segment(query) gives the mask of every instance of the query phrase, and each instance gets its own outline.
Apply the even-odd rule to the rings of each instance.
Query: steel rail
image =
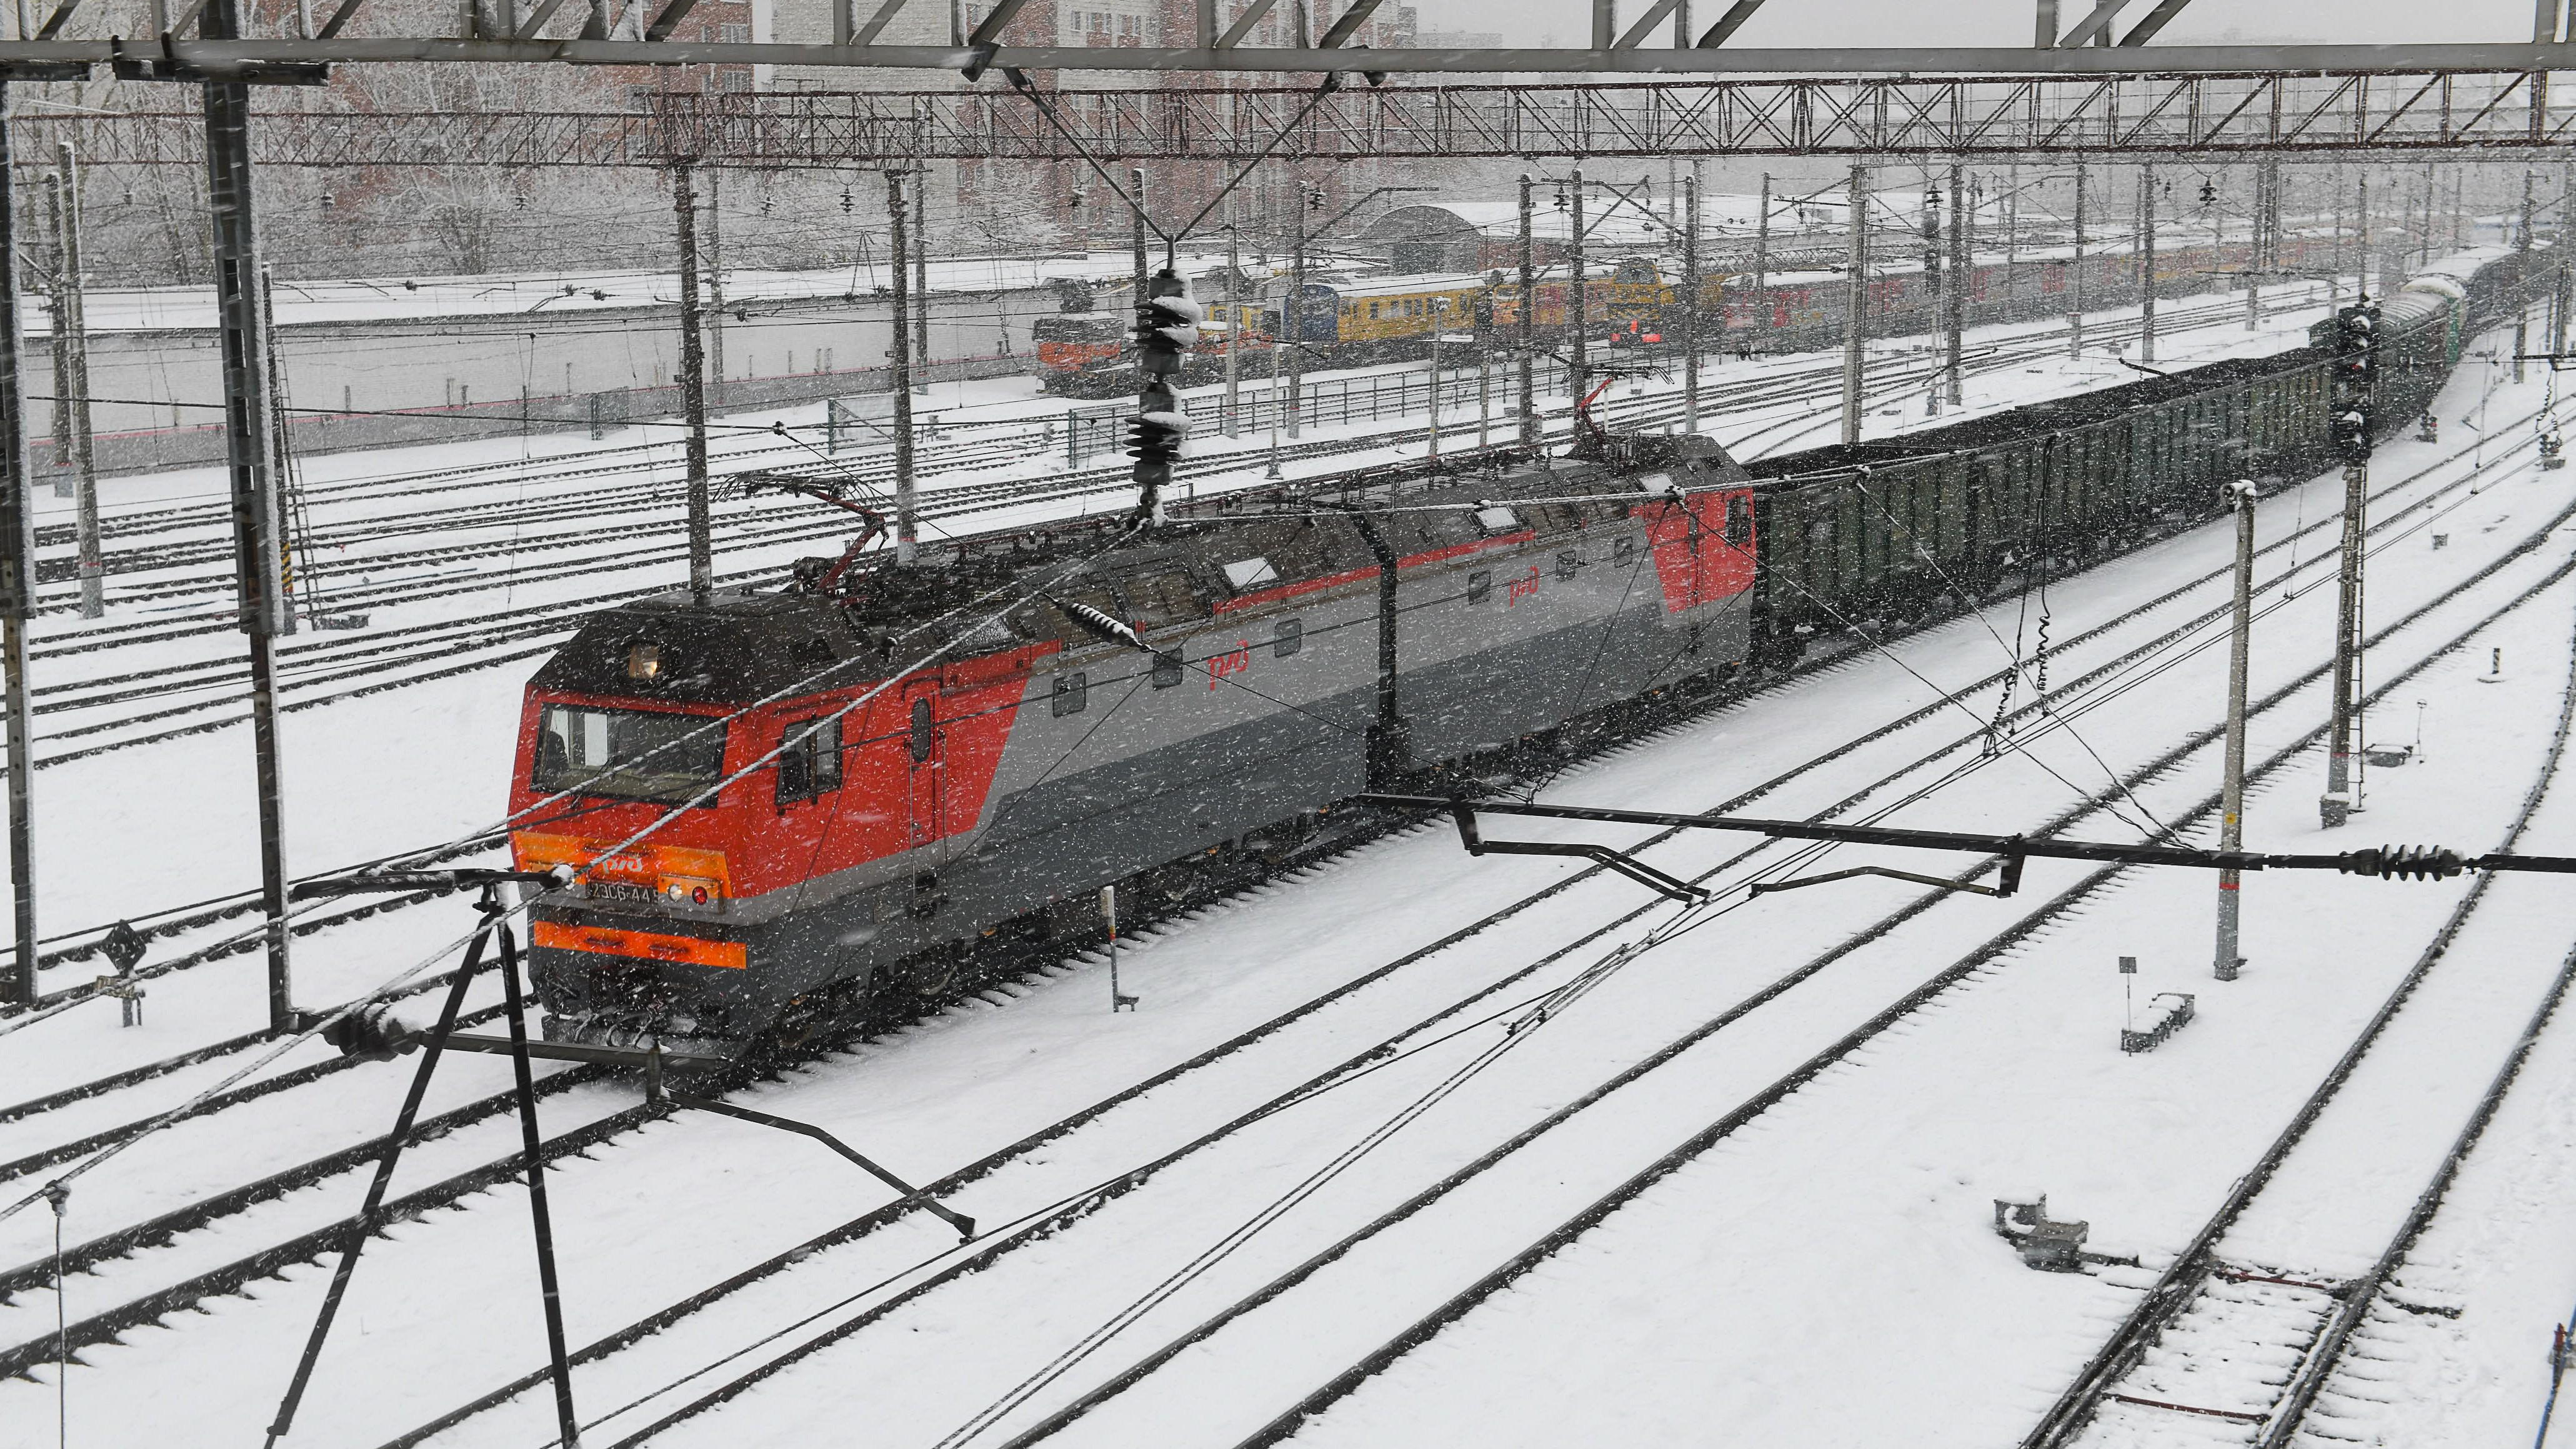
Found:
[[[731,1293],[804,1260],[814,1251],[855,1240],[890,1219],[882,1208],[732,1276],[589,1346],[574,1356],[575,1364],[591,1362],[662,1330]],[[1601,867],[1586,867],[1370,974],[1271,1021],[1205,1057],[1212,1061],[1411,962],[1456,944],[1602,873]],[[1932,718],[1970,696],[2000,684],[2013,670],[2000,669],[1793,767],[1719,807],[1728,810],[1753,801],[1860,748]],[[1868,652],[1859,648],[1811,658],[1786,674],[1745,691],[1680,706],[1672,720],[1620,739],[1592,755],[1632,751],[1671,731],[1803,679],[1858,664]],[[1168,1076],[1148,1080],[922,1189],[946,1195],[1123,1102],[1171,1080]],[[2222,615],[2224,608],[2205,611],[2092,671],[2066,681],[2013,713],[2016,718],[2034,715],[2050,701],[2072,693]],[[388,1449],[415,1444],[544,1381],[548,1371],[539,1369],[389,1443]],[[2227,575],[2224,568],[2188,580],[2104,623],[2070,637],[2062,646],[2070,652]],[[1291,1100],[1375,1059],[1384,1048],[1370,1048],[1277,1099]],[[1517,976],[1495,983],[1404,1031],[1410,1035],[1511,983]],[[1919,759],[1853,793],[1838,809],[1854,805],[1898,776],[1923,767]],[[1640,906],[1566,948],[1570,950],[1644,913]],[[1923,621],[1922,629],[1967,616],[1962,610]],[[2294,545],[2295,535],[2265,546],[2265,554]],[[2388,485],[2402,488],[2422,474]],[[1932,757],[1959,748],[1955,742]],[[2323,521],[2303,533],[2331,526]]]
[[[726,1401],[787,1366],[800,1361],[862,1329],[936,1285],[966,1273],[986,1271],[992,1258],[980,1253],[944,1269],[933,1278],[906,1289],[855,1318],[827,1330],[778,1357],[769,1360],[732,1381],[655,1420],[652,1424],[617,1441],[616,1449],[630,1449],[675,1424]],[[1787,990],[1864,944],[1879,939],[1942,900],[1942,893],[1931,892],[1886,917],[1757,992],[1748,1007]],[[1099,1191],[1024,1231],[1025,1237],[998,1241],[987,1253],[997,1255],[1012,1245],[1049,1236],[1051,1230],[1092,1214],[1103,1202],[1132,1190],[1144,1177],[1183,1155],[1176,1152],[1121,1177]],[[1742,1016],[1742,1012],[1732,1009],[1697,1027],[1647,1061],[1635,1064],[1618,1078],[1551,1116],[1551,1123],[1574,1114],[1627,1081],[1646,1074]],[[2067,821],[2082,817],[2105,801],[2120,799],[2127,788],[2173,765],[2215,735],[2215,730],[2205,732],[2149,765],[2124,777],[2110,789],[2099,793],[2061,817]],[[2538,548],[2555,524],[2535,532],[2523,543],[2473,575],[2471,583],[2482,580]],[[2545,586],[2576,572],[2576,559],[2560,565],[2543,583],[2472,626],[2468,634],[2485,627]],[[2378,633],[2374,640],[2382,640],[2458,596],[2456,591],[2424,606]],[[1484,1161],[1467,1169],[1457,1181],[1473,1175],[1546,1129],[1544,1125],[1519,1138]],[[2326,672],[2322,665],[2306,677],[2263,701],[2262,707],[2269,708]],[[1638,907],[1601,931],[1616,929],[1617,924],[1636,919],[1651,907]],[[2412,668],[2381,687],[2392,690],[2416,672]],[[1195,1151],[1230,1129],[1222,1129],[1183,1151]],[[1402,1210],[1362,1232],[1366,1235],[1406,1212]],[[1424,1200],[1447,1190],[1455,1182],[1448,1182],[1427,1192]],[[2444,651],[2439,647],[2426,655],[2426,664]],[[2292,746],[2279,759],[2286,759],[2302,746]],[[1723,864],[1700,877],[1704,879],[1725,868]],[[1929,708],[1935,710],[1948,707],[1946,700]],[[2576,516],[2574,507],[2559,517]],[[1585,939],[1597,939],[1600,931]],[[2265,768],[2281,762],[2278,758]]]
[[[2191,1301],[2218,1267],[2217,1244],[2247,1211],[2324,1113],[2420,984],[2440,962],[2497,877],[2482,873],[2464,894],[2414,964],[2252,1166],[2235,1181],[2217,1209],[2155,1281],[2074,1380],[2021,1441],[2021,1449],[2056,1449],[2072,1442],[2116,1384]],[[2396,1260],[2439,1204],[2439,1193],[2511,1080],[2532,1035],[2527,1033],[2521,1046],[2489,1088],[2463,1137],[2436,1170],[2433,1186],[2420,1198],[2366,1282],[2371,1292],[2360,1303],[2365,1310]],[[2576,645],[2571,645],[2570,673],[2557,726],[2541,773],[2526,793],[2505,838],[2505,849],[2518,842],[2544,797],[2566,752],[2571,718],[2576,718]],[[2562,972],[2533,1033],[2567,982]]]
[[[1098,1201],[1087,1198],[1056,1217],[1057,1222],[1067,1222],[1090,1211],[1108,1198],[1122,1195],[1140,1185],[1145,1178],[1165,1165],[1211,1143],[1261,1113],[1257,1112],[1213,1132],[1190,1144],[1104,1186],[1103,1195]],[[1951,707],[1963,696],[1999,683],[2008,671],[2000,671],[1922,707],[1901,719],[1824,754],[1791,774],[1796,774],[1821,765],[1871,740],[1884,736],[1933,716]],[[2168,631],[2165,635],[2129,651],[2117,659],[2077,679],[2069,681],[2050,693],[2050,699],[2087,687],[2106,674],[2145,655],[2223,614],[2222,608],[2209,611]],[[466,1409],[458,1411],[387,1448],[413,1443],[434,1430],[448,1427],[543,1380],[543,1370],[525,1377],[515,1384],[494,1392]],[[2147,601],[2120,618],[2106,623],[2068,641],[2070,647],[2122,626],[2142,613],[2147,612],[2225,575],[2226,570],[2221,569],[2175,588],[2153,600]],[[720,1297],[746,1282],[753,1281],[803,1258],[805,1250],[792,1250],[708,1292],[705,1302]],[[1848,797],[1837,809],[1851,808],[1893,779],[1922,768],[1925,763],[1960,748],[1959,742],[1953,742],[1924,759],[1913,762]],[[590,1354],[594,1357],[650,1332],[658,1332],[675,1320],[676,1308],[625,1331],[624,1336],[595,1345]],[[1649,905],[1634,908],[1568,946],[1550,954],[1530,969],[1536,969],[1622,925],[1633,921],[1653,908]],[[987,1255],[982,1253],[941,1273],[942,1280],[966,1271],[979,1271],[990,1264],[992,1257],[1034,1239],[1016,1238],[1003,1240]],[[2480,570],[2473,578],[2481,581],[2513,560],[2537,548],[2550,530],[2545,527],[2530,537],[2519,547]],[[1355,1066],[1374,1060],[1386,1049],[1382,1045],[1371,1049],[1280,1100],[1286,1101],[1329,1081]],[[1528,973],[1524,971],[1502,981],[1490,984],[1485,990],[1434,1015],[1429,1021],[1436,1021],[1463,1008],[1467,1003],[1492,992]],[[773,1362],[769,1367],[756,1370],[727,1390],[718,1390],[719,1395],[738,1392],[745,1382],[756,1381],[781,1365]],[[867,1315],[869,1321],[912,1297],[915,1292],[934,1285],[925,1283],[905,1292],[901,1301],[882,1304]],[[658,1431],[688,1412],[684,1410],[681,1414],[668,1417],[646,1430],[621,1442],[627,1445]],[[2377,637],[2384,638],[2443,602],[2436,601],[2386,629]],[[1600,867],[1588,867],[1560,883],[1560,887],[1601,874]],[[1850,663],[1861,657],[1861,650],[1834,658],[1828,667]],[[1783,777],[1738,799],[1749,799],[1769,791],[1790,777]],[[2043,707],[2043,702],[2036,701],[2016,711],[2017,715],[2034,713]],[[1799,978],[1794,972],[1791,978],[1784,978],[1775,989],[1784,990]],[[1928,909],[1936,898],[1928,896],[1912,910]],[[2310,683],[2325,672],[2322,666],[2300,683]],[[1810,970],[1820,969],[1834,958],[1830,956],[1811,965]],[[1657,839],[1668,838],[1679,831],[1671,829]],[[1408,1031],[1420,1031],[1431,1023],[1427,1021]],[[799,1357],[816,1345],[809,1345],[792,1357]],[[2280,696],[2265,700],[2264,707],[2270,707]],[[2168,764],[2186,751],[2178,751],[2164,763]],[[853,1323],[845,1326],[852,1331],[865,1324]],[[1553,894],[1554,887],[1531,900]],[[2275,548],[2288,546],[2288,540],[2270,546]],[[1891,930],[1896,921],[1892,920],[1882,925]],[[2576,508],[2560,517],[2576,516]],[[1701,875],[1703,880],[1716,873],[1712,871]],[[2117,788],[2110,795],[2117,796]]]
[[[1744,1103],[1718,1118],[1374,1349],[1238,1443],[1236,1449],[1277,1444],[1308,1421],[1659,1183],[1896,1024],[1965,980],[2037,929],[2084,901],[2132,866],[2117,862],[2103,865],[1982,948],[1952,964]],[[1200,1327],[1202,1337],[1341,1257],[1357,1242],[1411,1215],[1474,1173],[1464,1170],[1401,1206]],[[2576,558],[2571,558],[2372,691],[2372,703],[2405,684],[2457,646],[2576,573]],[[2253,774],[2256,779],[2292,762],[2326,733],[2322,726],[2302,734],[2269,757]],[[2467,591],[2475,578],[2374,635],[2373,644]],[[2556,525],[2555,521],[2476,576],[2482,578],[2535,550]],[[2268,708],[2325,674],[2322,666],[2263,702]],[[2162,763],[2168,766],[2216,737],[2215,730],[2203,731]],[[2176,824],[2200,820],[2216,809],[2214,793]],[[1948,894],[1933,890],[1917,900],[1920,909]],[[1044,1435],[1034,1432],[1011,1442],[1016,1449]]]

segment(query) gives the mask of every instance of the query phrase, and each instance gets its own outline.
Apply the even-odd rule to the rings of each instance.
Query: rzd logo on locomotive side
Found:
[[[1209,688],[1212,692],[1221,680],[1228,676],[1248,671],[1250,658],[1248,641],[1239,640],[1236,649],[1224,654],[1210,656],[1208,660]]]
[[[1508,581],[1506,607],[1512,607],[1524,598],[1534,596],[1541,586],[1541,572],[1537,565],[1532,565],[1524,577]]]

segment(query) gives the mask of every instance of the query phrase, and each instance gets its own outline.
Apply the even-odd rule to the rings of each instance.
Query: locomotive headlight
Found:
[[[662,663],[658,646],[650,643],[636,643],[631,646],[627,658],[627,673],[629,678],[641,681],[651,681],[659,678]]]

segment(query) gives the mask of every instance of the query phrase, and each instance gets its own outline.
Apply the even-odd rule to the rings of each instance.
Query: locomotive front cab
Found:
[[[701,608],[680,595],[645,600],[593,618],[529,681],[511,790],[513,864],[529,872],[571,866],[580,879],[544,895],[532,908],[530,963],[550,1037],[628,1045],[647,1036],[668,1041],[734,1039],[774,1016],[781,1000],[812,984],[774,969],[778,888],[797,803],[845,792],[839,730],[820,727],[829,700],[803,688],[816,680],[852,696],[870,659],[834,604],[805,597],[728,594]]]

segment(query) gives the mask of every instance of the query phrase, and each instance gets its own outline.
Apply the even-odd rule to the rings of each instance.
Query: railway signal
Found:
[[[1182,367],[1182,353],[1195,339],[1202,310],[1186,296],[1178,274],[1168,266],[1155,273],[1145,298],[1136,307],[1136,344],[1141,380],[1138,414],[1131,420],[1129,454],[1135,461],[1132,477],[1140,487],[1139,515],[1151,519],[1159,519],[1161,490],[1172,480],[1172,462],[1181,456],[1188,432],[1188,419],[1171,381]]]
[[[2320,820],[2327,829],[2343,824],[2355,806],[2351,787],[2350,752],[2355,729],[2357,661],[2368,461],[2372,451],[2372,429],[2377,375],[2379,307],[2365,297],[2337,311],[2332,334],[2334,358],[2331,368],[2329,442],[2343,462],[2346,491],[2339,577],[2327,789],[2319,801]]]
[[[2370,456],[2377,359],[2376,337],[2378,307],[2366,299],[2338,310],[2333,336],[2335,354],[2332,369],[2330,440],[2338,457],[2353,468],[2366,464]]]

